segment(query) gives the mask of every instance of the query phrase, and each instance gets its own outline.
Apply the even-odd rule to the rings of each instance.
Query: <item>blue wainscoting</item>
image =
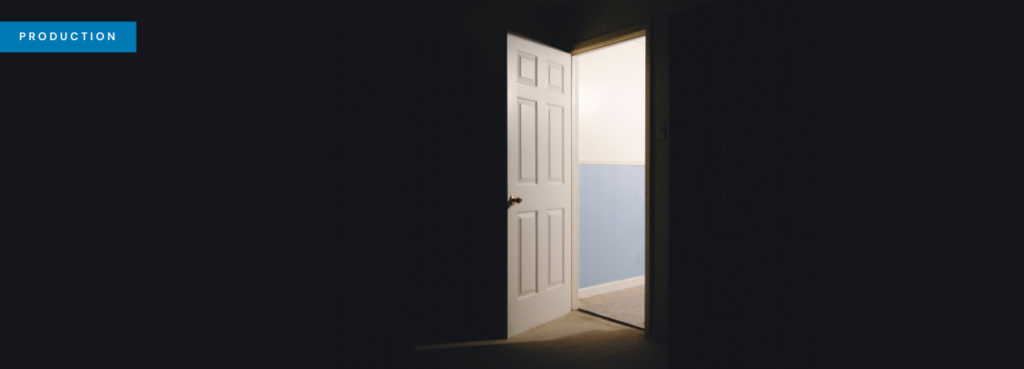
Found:
[[[596,165],[579,165],[579,256],[580,275],[579,289],[643,275],[645,271],[644,260],[644,166]]]

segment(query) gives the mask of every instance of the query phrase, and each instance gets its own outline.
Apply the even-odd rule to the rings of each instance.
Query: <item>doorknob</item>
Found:
[[[508,201],[508,206],[509,208],[514,205],[522,202],[522,199],[514,195],[511,195]]]

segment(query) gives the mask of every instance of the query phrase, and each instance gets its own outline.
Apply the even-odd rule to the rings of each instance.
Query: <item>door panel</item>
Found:
[[[564,125],[564,109],[560,106],[549,104],[548,109],[549,135],[549,183],[554,184],[561,184],[564,177],[563,164],[565,157],[563,149],[564,147],[564,133],[566,129]]]
[[[520,98],[518,101],[518,115],[519,157],[518,165],[520,169],[519,184],[532,184],[536,183],[537,125],[536,102]]]
[[[538,269],[537,267],[537,235],[536,212],[518,213],[519,219],[519,278],[520,282],[519,287],[519,299],[528,296],[537,292],[536,286],[537,282],[536,274]]]
[[[563,221],[563,215],[564,209],[548,210],[549,248],[550,252],[549,261],[549,288],[556,287],[563,284],[564,276],[563,270],[565,269],[563,265],[564,242],[563,231],[564,226]]]
[[[568,53],[509,34],[507,39],[508,175],[508,194],[522,198],[522,203],[508,207],[508,336],[512,337],[568,313],[571,307],[571,244],[571,178],[568,174],[571,167],[571,134],[567,116],[571,93],[569,89],[571,57]]]

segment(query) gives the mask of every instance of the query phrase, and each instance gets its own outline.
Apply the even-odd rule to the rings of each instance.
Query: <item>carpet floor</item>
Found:
[[[639,328],[644,328],[645,324],[644,307],[645,285],[634,287],[581,299],[579,299],[579,308],[585,311],[635,326]]]

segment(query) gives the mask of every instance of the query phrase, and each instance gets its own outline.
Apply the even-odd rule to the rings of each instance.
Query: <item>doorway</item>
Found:
[[[645,23],[580,43],[567,52],[510,31],[507,36],[506,61],[508,227],[507,337],[512,337],[580,309],[580,299],[602,295],[606,299],[629,292],[635,292],[627,317],[592,306],[582,311],[641,329],[648,335],[660,320],[649,323],[652,295],[650,241],[650,171],[647,166],[651,156],[650,91],[650,50],[646,42],[649,23]],[[581,191],[580,169],[585,177],[595,173],[599,181],[602,171],[628,176],[617,180],[630,195],[618,195],[620,208],[602,209],[600,194],[595,203],[587,188]],[[585,263],[605,266],[587,269],[587,282],[580,286],[581,205],[598,218],[583,216],[581,224],[592,229],[607,228],[611,231],[629,233],[605,248],[603,257],[593,242],[584,241]],[[584,149],[581,166],[581,118],[585,132],[598,134],[585,140],[595,149]],[[610,215],[621,216],[605,226],[594,221]],[[603,235],[590,233],[584,228],[582,236],[602,240]],[[624,53],[624,60],[600,61]],[[613,304],[626,303],[623,299],[611,298]],[[608,102],[599,98],[606,89]],[[622,73],[627,64],[631,73]],[[598,299],[584,301],[584,306]],[[608,129],[600,132],[602,124]]]
[[[641,33],[622,38],[595,48],[573,53],[574,121],[578,134],[578,157],[573,164],[578,173],[574,196],[574,211],[577,215],[578,310],[641,329],[645,329],[646,281],[646,198],[647,148],[646,144],[647,112],[646,80],[647,70],[646,35]]]

